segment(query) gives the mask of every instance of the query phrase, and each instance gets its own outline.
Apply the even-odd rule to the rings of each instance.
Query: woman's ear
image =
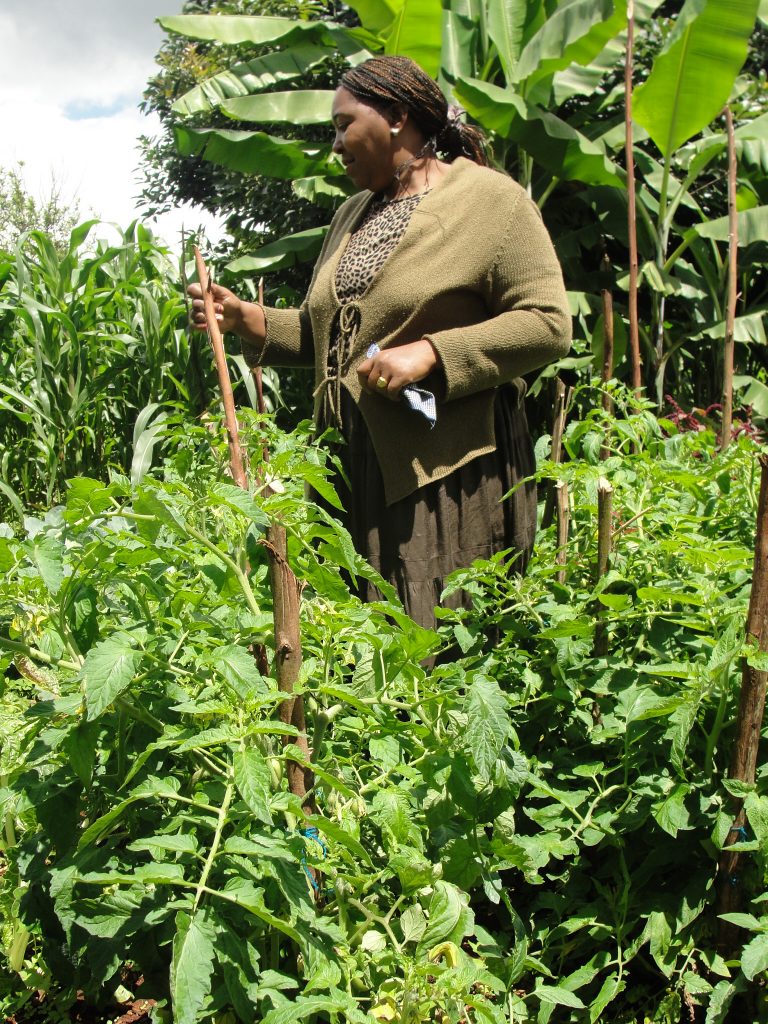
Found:
[[[408,111],[403,107],[396,105],[389,108],[386,115],[390,125],[390,133],[394,136],[399,135],[405,126],[408,120]]]

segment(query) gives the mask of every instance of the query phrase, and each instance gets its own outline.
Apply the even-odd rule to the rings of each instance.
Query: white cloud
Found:
[[[154,69],[154,56],[163,38],[155,17],[179,12],[180,0],[69,0],[12,0],[10,10],[0,11],[0,38],[3,42],[0,69],[0,167],[24,162],[23,176],[27,187],[37,198],[48,194],[54,177],[66,200],[78,199],[82,215],[93,214],[125,226],[139,214],[135,198],[139,191],[136,170],[140,159],[136,144],[139,134],[152,135],[160,128],[156,119],[143,116],[137,108],[144,86]],[[221,234],[214,219],[194,210],[178,210],[159,219],[157,232],[172,244],[183,222],[188,228],[203,224],[213,237]]]

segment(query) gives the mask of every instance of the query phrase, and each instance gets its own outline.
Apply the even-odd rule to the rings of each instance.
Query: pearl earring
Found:
[[[400,129],[398,128],[394,128],[394,127],[390,129],[390,133],[393,137],[399,135]]]

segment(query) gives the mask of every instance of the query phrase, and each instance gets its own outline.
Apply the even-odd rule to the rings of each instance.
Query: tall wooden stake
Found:
[[[613,487],[605,477],[599,477],[597,489],[598,501],[598,535],[596,576],[598,581],[607,573],[612,544],[612,509]],[[595,654],[599,656],[607,654],[608,646],[608,635],[604,619],[600,616],[596,628],[594,646]]]
[[[628,198],[628,225],[630,273],[628,302],[629,324],[629,342],[632,365],[632,382],[635,393],[639,396],[642,385],[637,302],[638,286],[638,266],[635,183],[633,145],[632,98],[634,41],[634,0],[628,0],[627,11],[627,40],[625,70],[625,152]]]
[[[721,448],[725,450],[731,442],[733,409],[734,333],[737,299],[738,228],[736,200],[737,182],[737,167],[733,120],[730,108],[726,105],[724,112],[726,122],[728,146],[728,207],[729,241],[728,286],[723,365],[722,414]]]
[[[557,572],[557,579],[560,584],[564,583],[566,578],[567,550],[569,532],[570,514],[568,484],[562,480],[555,484],[557,516],[557,549],[556,562],[563,567]]]
[[[562,456],[562,439],[564,434],[566,413],[572,390],[567,388],[558,376],[555,387],[555,398],[550,459],[553,463],[560,464]],[[555,497],[554,490],[550,487],[546,498],[542,521],[542,528],[548,528],[552,523],[555,507]]]
[[[744,659],[742,663],[742,677],[733,749],[728,778],[752,785],[755,780],[757,759],[764,712],[768,672],[756,670]],[[768,456],[760,456],[761,481],[758,505],[756,537],[752,584],[746,630],[746,643],[762,651],[768,651]],[[746,819],[743,798],[736,799],[733,824],[720,857],[718,868],[719,879],[718,910],[721,914],[737,910],[741,902],[741,890],[742,854],[728,849],[745,835]],[[729,953],[738,945],[737,928],[721,921],[719,936],[719,944],[722,952]]]
[[[237,485],[246,490],[248,486],[242,458],[242,451],[239,440],[239,430],[236,416],[233,396],[222,337],[215,314],[211,280],[198,247],[194,245],[194,252],[198,278],[202,288],[207,328],[213,349],[224,410],[230,456],[230,462],[233,479]]]
[[[613,305],[612,292],[608,289],[603,289],[602,294],[604,333],[603,352],[603,360],[601,374],[601,379],[604,386],[612,379],[613,373],[614,351],[614,336]],[[602,408],[609,416],[613,410],[613,401],[608,391],[604,390],[602,396]],[[606,433],[606,441],[601,445],[600,454],[600,460],[605,460],[610,455],[610,448],[607,442],[610,431],[608,424],[605,429]]]
[[[295,744],[301,752],[305,765],[289,760],[286,767],[290,793],[301,797],[305,814],[316,813],[312,793],[314,777],[308,765],[311,755],[307,739],[303,697],[294,693],[294,687],[302,662],[299,597],[300,586],[287,561],[286,533],[283,527],[272,523],[267,532],[267,544],[274,609],[275,667],[279,690],[286,695],[280,706],[280,720],[296,727],[299,736],[285,736],[284,745]],[[233,480],[244,489],[249,489],[244,468],[232,390],[221,333],[216,320],[210,278],[199,250],[196,246],[194,250],[198,277],[203,291],[206,322],[214,352],[225,413]]]

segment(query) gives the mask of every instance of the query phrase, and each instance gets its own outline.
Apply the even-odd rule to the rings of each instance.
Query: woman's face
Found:
[[[391,133],[392,123],[381,113],[372,107],[358,100],[345,88],[339,87],[335,94],[332,109],[332,121],[335,131],[333,151],[339,155],[348,175],[357,187],[377,192],[385,190],[392,182],[395,166],[393,158],[396,149],[395,138]]]

